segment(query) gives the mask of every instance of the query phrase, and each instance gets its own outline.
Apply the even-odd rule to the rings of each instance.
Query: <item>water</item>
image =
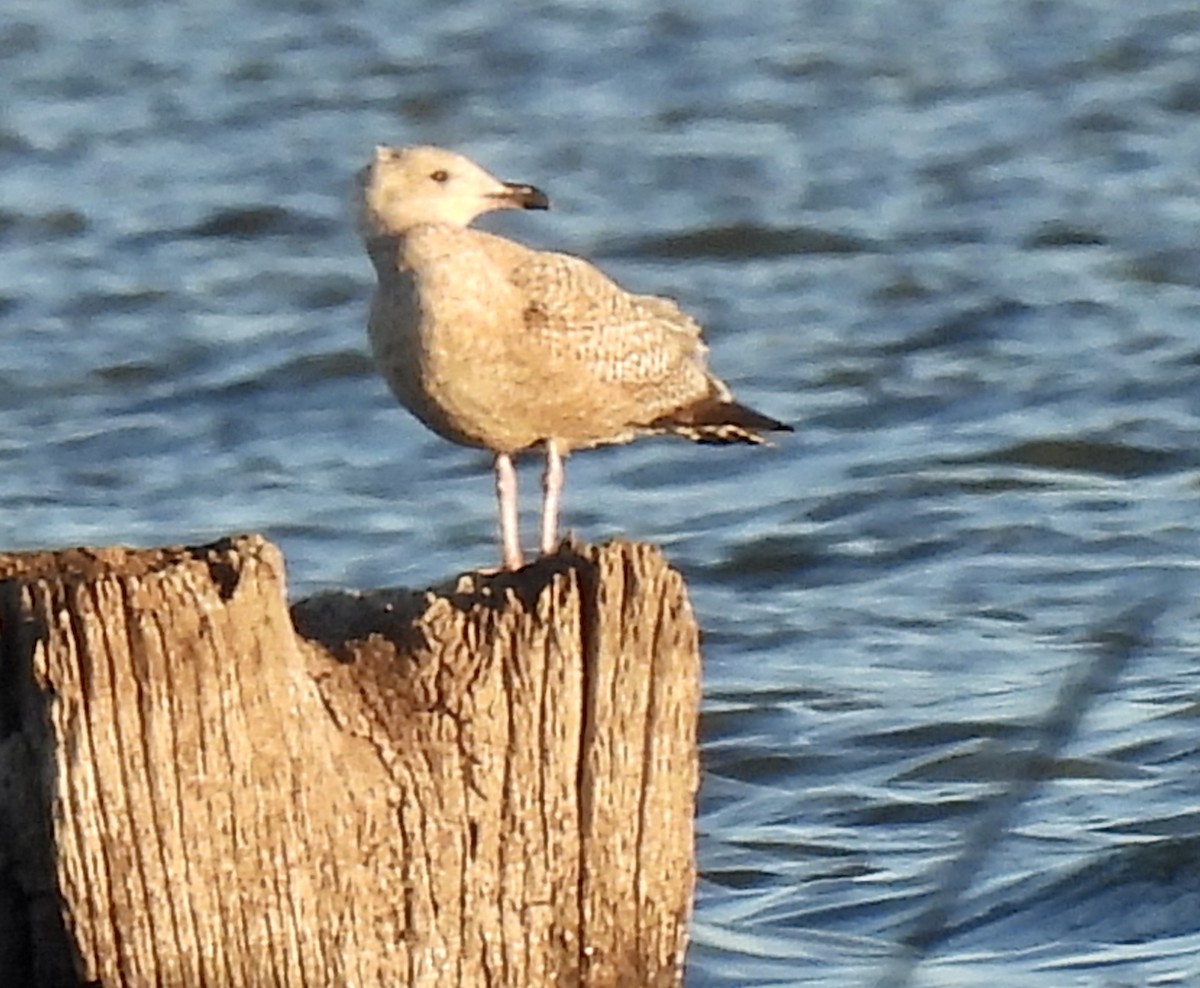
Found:
[[[745,400],[799,427],[775,449],[708,450],[665,440],[577,456],[569,465],[566,522],[592,541],[618,534],[660,543],[686,575],[706,634],[705,776],[698,827],[701,874],[688,979],[690,986],[870,984],[1052,986],[1182,985],[1200,983],[1200,668],[1197,664],[1200,537],[1200,251],[1200,12],[1190,0],[868,3],[567,2],[415,4],[400,0],[153,3],[9,0],[0,36],[0,545],[172,544],[261,529],[285,548],[294,596],[331,586],[425,585],[495,559],[494,512],[485,458],[440,442],[397,410],[367,360],[363,324],[372,277],[349,220],[350,179],[376,142],[447,144],[551,193],[551,214],[491,218],[491,229],[594,257],[632,288],[675,295],[706,323],[715,365]],[[526,469],[529,534],[537,475]]]

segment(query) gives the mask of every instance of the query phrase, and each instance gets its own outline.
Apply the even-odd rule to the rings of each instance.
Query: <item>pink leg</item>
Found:
[[[563,461],[556,444],[554,440],[547,440],[545,444],[546,452],[546,465],[543,480],[544,497],[542,519],[540,552],[546,555],[552,554],[557,548],[557,534],[558,520],[564,476]]]
[[[500,532],[503,552],[503,567],[508,570],[518,570],[523,564],[518,525],[517,478],[511,457],[505,453],[497,453],[495,460],[496,490],[499,507]]]

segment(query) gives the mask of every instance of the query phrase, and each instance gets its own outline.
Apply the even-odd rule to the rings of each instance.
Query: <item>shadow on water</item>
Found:
[[[1180,449],[1156,449],[1105,441],[1061,437],[1026,441],[978,455],[939,461],[948,466],[995,465],[1023,466],[1047,470],[1074,473],[1085,473],[1127,479],[1153,476],[1193,469],[1199,460],[1194,453]]]
[[[919,966],[957,933],[956,920],[962,901],[987,858],[1010,834],[1017,811],[1030,799],[1040,782],[1047,778],[1042,766],[1055,761],[1076,735],[1083,717],[1101,696],[1113,688],[1135,659],[1151,647],[1156,623],[1169,607],[1170,599],[1164,592],[1125,609],[1092,632],[1093,656],[1071,671],[1038,730],[1035,744],[1021,752],[1012,752],[1012,777],[989,797],[982,813],[969,828],[955,854],[942,867],[922,908],[897,940],[898,953],[877,983],[878,988],[908,988]],[[1060,888],[1070,888],[1072,896],[1080,896],[1080,885],[1067,880]],[[1090,874],[1107,869],[1103,860],[1088,867]],[[1172,864],[1168,876],[1173,880],[1177,868]],[[1167,858],[1177,861],[1173,851]]]

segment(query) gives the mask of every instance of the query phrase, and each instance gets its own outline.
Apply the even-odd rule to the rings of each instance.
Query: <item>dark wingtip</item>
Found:
[[[793,427],[744,405],[710,396],[695,403],[676,410],[654,421],[650,427],[680,434],[699,442],[716,443],[762,443],[766,441],[761,434],[765,432],[794,432]]]

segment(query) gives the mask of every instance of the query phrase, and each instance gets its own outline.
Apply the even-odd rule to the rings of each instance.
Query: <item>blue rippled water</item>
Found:
[[[0,38],[0,544],[6,549],[109,543],[172,544],[261,529],[285,548],[294,596],[329,586],[425,585],[494,560],[494,511],[485,458],[440,442],[396,409],[367,359],[363,325],[372,277],[349,220],[350,178],[376,143],[434,142],[464,150],[502,176],[544,186],[555,210],[488,221],[511,236],[591,256],[633,289],[675,295],[707,325],[715,365],[745,400],[798,426],[776,449],[711,450],[665,440],[578,456],[569,466],[565,522],[591,541],[618,534],[662,544],[687,577],[706,636],[705,774],[699,821],[700,874],[689,985],[1000,985],[1042,987],[1200,984],[1200,511],[1200,193],[1200,10],[1191,0],[934,0],[740,5],[627,0],[446,3],[9,0]]]

